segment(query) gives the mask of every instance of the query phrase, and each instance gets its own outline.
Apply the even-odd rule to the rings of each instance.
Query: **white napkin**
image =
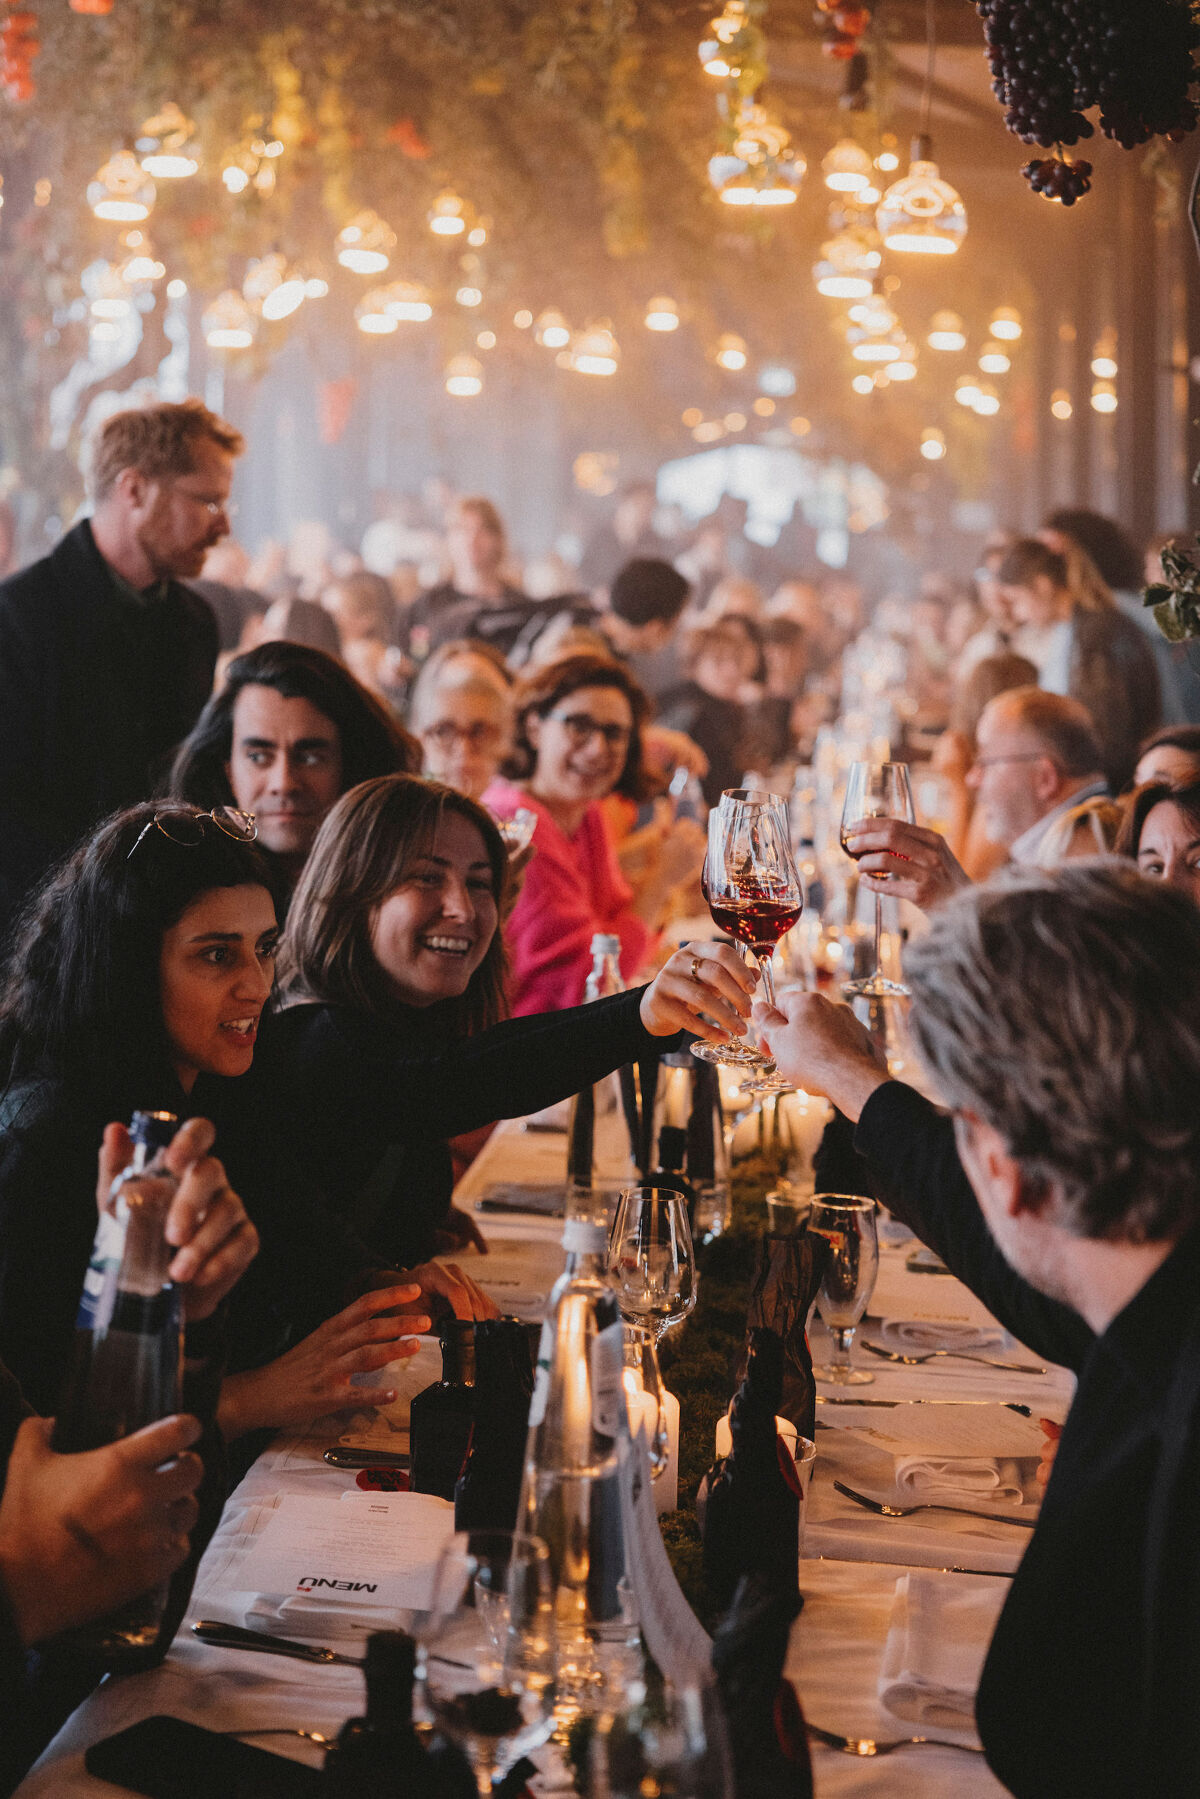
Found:
[[[895,1459],[895,1483],[897,1493],[905,1499],[953,1503],[983,1502],[997,1506],[1021,1506],[1024,1500],[1019,1467],[1015,1461],[973,1457],[902,1456]]]
[[[978,1744],[974,1723],[974,1698],[986,1652],[1008,1587],[1002,1580],[985,1581],[931,1570],[906,1574],[897,1581],[887,1641],[879,1679],[879,1697],[883,1707],[904,1729],[926,1730],[966,1744]]]
[[[876,1334],[882,1346],[901,1353],[941,1349],[964,1351],[997,1351],[1006,1348],[1007,1338],[1002,1328],[957,1323],[938,1319],[918,1320],[888,1317],[878,1326]]]

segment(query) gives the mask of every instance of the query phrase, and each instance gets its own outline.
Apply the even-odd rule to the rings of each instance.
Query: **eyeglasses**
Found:
[[[218,806],[207,812],[202,809],[182,806],[160,810],[146,823],[127,855],[127,860],[131,858],[149,832],[156,827],[171,841],[182,846],[194,846],[204,840],[206,823],[210,821],[226,836],[246,844],[254,842],[258,836],[255,815],[231,806]]]
[[[473,749],[480,750],[491,747],[499,741],[501,734],[499,727],[479,720],[467,726],[460,726],[446,720],[422,731],[421,735],[444,752],[452,750],[459,742],[467,744]]]
[[[174,486],[174,490],[199,508],[203,509],[212,519],[221,516],[231,519],[237,515],[238,503],[231,500],[220,501],[199,495],[176,482]]]
[[[579,713],[567,715],[552,713],[549,717],[563,726],[574,747],[581,748],[594,736],[598,735],[602,737],[607,747],[614,750],[626,747],[632,736],[632,728],[613,723],[602,723],[585,714]]]
[[[1005,754],[988,757],[975,757],[971,768],[983,770],[996,765],[1013,762],[1030,762],[1044,760],[1053,761],[1046,751],[1038,752]]]

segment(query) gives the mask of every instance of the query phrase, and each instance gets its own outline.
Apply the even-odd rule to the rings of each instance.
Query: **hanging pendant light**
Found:
[[[994,311],[988,332],[992,338],[1007,341],[1017,341],[1022,335],[1022,325],[1019,313],[1012,307],[1000,307]]]
[[[446,393],[456,397],[474,397],[483,390],[483,368],[477,359],[467,354],[460,354],[451,358],[446,367],[444,382]]]
[[[196,149],[195,125],[174,102],[169,102],[155,115],[143,123],[136,147],[141,156],[141,168],[154,179],[183,179],[196,174],[201,164]]]
[[[538,316],[535,326],[535,337],[537,342],[545,348],[557,350],[565,348],[570,343],[571,333],[563,314],[555,308],[547,308]]]
[[[436,235],[447,237],[460,235],[467,230],[466,204],[459,196],[451,191],[445,191],[436,198],[427,216],[431,231]]]
[[[957,352],[964,349],[967,341],[961,318],[954,312],[942,309],[933,316],[927,340],[929,347],[942,352]]]
[[[231,287],[225,291],[202,313],[201,326],[207,345],[212,349],[235,350],[248,348],[253,343],[255,326],[254,317],[242,294]]]
[[[724,333],[719,337],[714,358],[719,367],[731,372],[739,372],[746,367],[748,356],[745,341],[736,333]]]
[[[673,300],[666,296],[655,296],[648,301],[644,319],[645,328],[660,333],[668,333],[676,330],[680,322],[678,308]]]
[[[869,153],[851,138],[843,138],[823,157],[822,168],[826,187],[835,192],[857,195],[872,184],[873,164]]]
[[[847,331],[847,343],[855,360],[865,363],[880,364],[890,363],[899,359],[906,342],[898,317],[882,294],[875,294],[870,300],[853,309],[854,322]]]
[[[337,261],[353,273],[366,275],[380,273],[389,266],[390,253],[396,243],[396,235],[378,214],[370,210],[361,211],[337,236]]]
[[[850,225],[822,244],[820,258],[813,270],[818,292],[827,297],[843,299],[865,299],[873,290],[874,278],[883,259],[879,236],[869,225]]]
[[[876,224],[886,249],[899,252],[949,256],[958,250],[967,232],[967,211],[955,188],[942,179],[931,155],[932,143],[926,135],[913,140],[911,163],[907,175],[886,190],[876,212]]]
[[[611,328],[602,322],[588,327],[574,339],[571,348],[570,366],[577,372],[595,376],[610,376],[616,374],[619,364],[619,349]]]
[[[87,202],[95,217],[108,221],[135,223],[147,218],[155,202],[156,192],[154,182],[148,177],[131,151],[124,150],[115,154],[99,171],[87,188]]]

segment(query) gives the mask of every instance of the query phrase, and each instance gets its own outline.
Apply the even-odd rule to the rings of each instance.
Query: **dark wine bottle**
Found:
[[[450,1318],[441,1326],[442,1377],[413,1398],[410,1415],[411,1491],[435,1494],[450,1501],[467,1454],[475,1412],[475,1322]]]
[[[368,1779],[379,1782],[377,1792],[403,1794],[406,1799],[442,1799],[446,1787],[415,1731],[413,1720],[415,1645],[412,1638],[400,1631],[373,1633],[368,1639],[364,1664],[366,1687],[366,1715],[349,1718],[325,1757],[323,1789],[333,1799],[362,1799]]]
[[[51,1441],[53,1450],[73,1454],[108,1445],[180,1409],[182,1362],[182,1321],[178,1290],[167,1278],[174,1250],[165,1240],[164,1225],[177,1184],[161,1155],[174,1136],[179,1120],[171,1113],[136,1112],[131,1123],[133,1159],[114,1184],[112,1207],[101,1215],[79,1305],[72,1356]],[[107,1617],[70,1633],[64,1640],[74,1649],[98,1651],[113,1667],[137,1662],[155,1645],[169,1590],[165,1583]]]
[[[684,1127],[663,1123],[658,1134],[658,1165],[652,1173],[648,1185],[679,1193],[685,1199],[690,1227],[694,1230],[697,1198],[696,1191],[684,1172],[687,1154],[688,1134]]]
[[[474,1424],[466,1461],[455,1488],[455,1530],[516,1529],[533,1375],[529,1329],[515,1318],[479,1321],[475,1328],[476,1387]]]
[[[798,1591],[782,1591],[761,1576],[749,1575],[739,1582],[729,1611],[715,1633],[712,1658],[729,1741],[734,1799],[813,1799],[813,1779],[803,1715],[793,1688],[783,1673],[792,1622],[803,1604]]]
[[[800,1488],[790,1454],[778,1437],[776,1418],[781,1396],[783,1372],[783,1344],[773,1331],[759,1328],[752,1331],[746,1375],[733,1400],[730,1417],[732,1452],[709,1473],[703,1532],[703,1569],[715,1603],[727,1607],[743,1574],[761,1574],[774,1591],[794,1593],[798,1586]]]

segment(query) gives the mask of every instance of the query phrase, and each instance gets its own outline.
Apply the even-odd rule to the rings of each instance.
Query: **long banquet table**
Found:
[[[874,1384],[850,1390],[854,1399],[895,1404],[836,1405],[846,1392],[821,1384],[816,1471],[811,1491],[801,1581],[805,1604],[793,1630],[787,1665],[810,1721],[846,1734],[883,1738],[902,1734],[880,1709],[877,1687],[898,1578],[911,1567],[965,1570],[959,1578],[1004,1588],[1029,1534],[1016,1526],[935,1512],[895,1521],[860,1509],[832,1488],[837,1470],[856,1485],[858,1442],[825,1421],[836,1417],[869,1430],[874,1421],[895,1418],[912,1402],[964,1401],[976,1406],[1025,1405],[1037,1415],[1064,1416],[1071,1396],[1071,1378],[1061,1369],[1028,1376],[941,1358],[913,1368],[873,1361]],[[88,1745],[153,1713],[167,1712],[213,1729],[237,1732],[295,1727],[331,1735],[362,1705],[358,1670],[211,1647],[193,1638],[185,1625],[163,1667],[146,1674],[107,1681],[75,1712],[18,1790],[19,1799],[102,1799],[117,1789],[85,1772],[82,1757]],[[354,1490],[355,1476],[324,1463],[323,1447],[366,1428],[377,1440],[389,1423],[363,1416],[322,1421],[306,1433],[275,1440],[234,1492],[200,1569],[188,1622],[204,1616],[271,1627],[254,1595],[238,1587],[239,1561],[284,1495],[335,1497]],[[813,1743],[817,1799],[886,1795],[894,1799],[980,1799],[1003,1792],[980,1755],[961,1748],[908,1748],[881,1760],[861,1759]],[[559,1261],[557,1221],[489,1211],[479,1217],[498,1254],[470,1264],[504,1309],[533,1316]],[[551,1183],[563,1180],[564,1138],[514,1122],[497,1129],[455,1195],[464,1207],[503,1182]],[[891,1309],[919,1310],[935,1292],[940,1304],[975,1317],[976,1302],[950,1276],[909,1273],[906,1246],[893,1242],[882,1251],[880,1281]],[[321,1751],[295,1735],[253,1736],[261,1746],[315,1764]],[[288,1613],[274,1623],[280,1632],[331,1642],[327,1620]],[[417,1387],[437,1375],[436,1353],[426,1348]],[[1002,1359],[1026,1362],[1036,1359],[1015,1351]]]

